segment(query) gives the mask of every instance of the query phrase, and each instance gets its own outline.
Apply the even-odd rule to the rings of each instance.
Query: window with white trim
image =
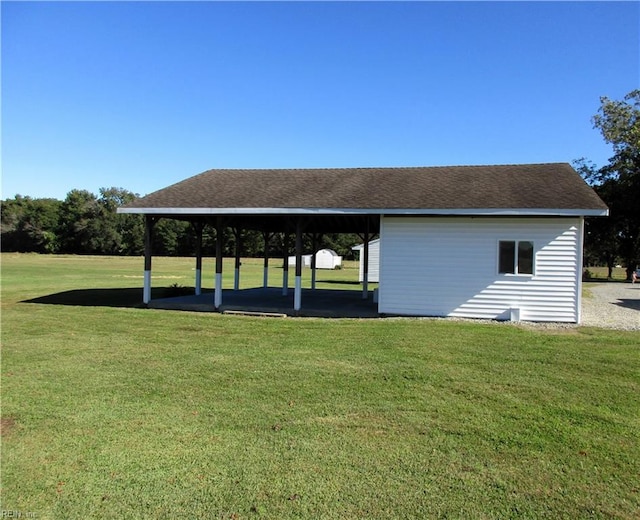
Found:
[[[532,275],[534,270],[534,242],[528,241],[500,240],[498,250],[498,270],[500,274],[517,274]]]

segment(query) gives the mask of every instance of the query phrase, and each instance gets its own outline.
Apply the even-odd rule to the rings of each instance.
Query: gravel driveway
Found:
[[[591,293],[589,297],[582,297],[582,318],[581,325],[627,330],[640,330],[640,283],[606,282],[608,283],[593,283],[585,284],[586,289]]]

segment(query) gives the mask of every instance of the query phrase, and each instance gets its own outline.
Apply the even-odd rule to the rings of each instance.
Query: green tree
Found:
[[[152,245],[154,255],[163,256],[189,256],[193,254],[195,241],[191,227],[188,222],[174,219],[162,218],[155,224],[153,231],[153,240]]]
[[[143,215],[127,214],[117,214],[117,208],[134,201],[139,196],[122,188],[111,187],[113,188],[100,188],[98,201],[101,206],[100,226],[103,230],[104,235],[101,247],[103,253],[122,255],[141,255],[144,250],[144,219]]]
[[[73,254],[93,254],[99,252],[96,243],[101,239],[97,236],[100,232],[98,221],[101,212],[99,204],[95,195],[87,190],[80,190],[74,189],[68,193],[62,204],[60,219],[60,236],[61,252]]]
[[[16,195],[16,197],[2,202],[1,215],[1,223],[2,247],[4,251],[32,252],[45,253],[55,253],[58,249],[58,238],[57,231],[61,202],[55,199],[44,198],[38,199]]]
[[[640,90],[634,90],[625,96],[622,101],[612,100],[606,97],[601,97],[601,107],[592,120],[594,127],[600,130],[606,142],[612,144],[614,153],[607,165],[598,169],[589,164],[584,160],[578,161],[578,169],[586,179],[594,188],[610,209],[610,216],[604,224],[589,225],[594,232],[592,247],[601,252],[615,250],[614,255],[621,259],[626,268],[629,280],[640,259]]]

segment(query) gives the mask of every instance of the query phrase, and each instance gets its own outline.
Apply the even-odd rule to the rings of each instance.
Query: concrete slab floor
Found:
[[[377,303],[373,303],[373,291],[369,291],[369,295],[366,300],[362,298],[362,291],[315,289],[302,289],[301,310],[296,314],[293,309],[294,292],[292,287],[284,297],[282,293],[282,288],[270,287],[235,290],[224,288],[220,312],[231,311],[293,316],[339,318],[374,318],[378,317]],[[152,300],[148,306],[155,309],[180,310],[206,312],[214,312],[213,291],[209,291],[197,296],[193,295]]]

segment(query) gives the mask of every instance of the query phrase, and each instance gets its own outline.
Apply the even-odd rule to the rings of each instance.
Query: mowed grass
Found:
[[[626,269],[621,267],[614,267],[612,271],[612,276],[609,280],[608,275],[608,267],[589,267],[588,270],[591,274],[593,281],[617,281],[621,282],[626,281],[627,277],[626,273]]]
[[[521,326],[439,320],[399,319],[370,320],[274,319],[144,309],[118,300],[79,302],[76,294],[73,305],[24,303],[48,295],[80,290],[88,298],[96,297],[93,289],[134,288],[141,297],[142,259],[3,254],[2,259],[2,509],[45,518],[269,518],[639,518],[640,499],[640,334],[587,328],[547,330]],[[193,285],[191,259],[154,259],[154,288]],[[358,277],[356,268],[319,275],[336,286]],[[246,260],[243,282],[262,283],[261,262]],[[283,270],[274,268],[274,283]]]

